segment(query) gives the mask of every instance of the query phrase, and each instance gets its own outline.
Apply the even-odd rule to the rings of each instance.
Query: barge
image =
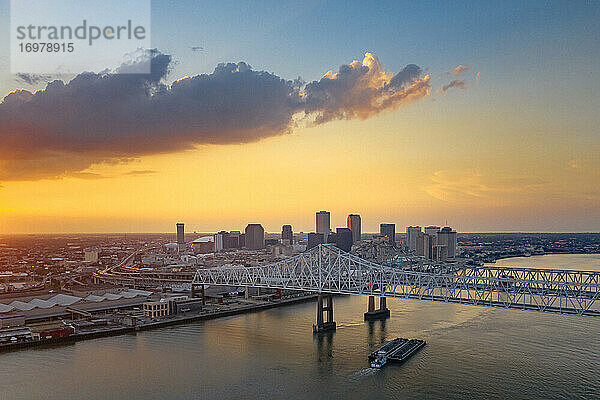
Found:
[[[425,341],[417,339],[397,338],[386,343],[379,349],[369,355],[370,366],[373,368],[381,368],[389,362],[402,363],[413,355],[419,350],[426,345]]]

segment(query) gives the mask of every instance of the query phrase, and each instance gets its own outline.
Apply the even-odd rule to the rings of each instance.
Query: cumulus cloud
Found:
[[[466,89],[466,81],[464,80],[454,80],[449,83],[445,85],[443,85],[442,89],[442,93],[446,93],[449,89],[453,88],[462,89]]]
[[[400,106],[420,99],[429,95],[431,87],[429,75],[422,76],[422,69],[413,64],[408,65],[395,75],[385,72],[382,63],[372,53],[367,53],[362,62],[355,61],[347,65],[342,65],[336,74],[329,70],[319,81],[312,82],[306,85],[303,94],[305,101],[305,110],[307,114],[313,114],[317,124],[336,119],[350,119],[354,118],[365,119],[386,110],[393,110]]]
[[[254,70],[244,62],[219,64],[212,73],[182,78],[169,85],[164,82],[172,64],[171,56],[152,50],[150,74],[82,73],[66,83],[58,80],[48,83],[45,89],[33,93],[26,90],[16,90],[5,97],[0,106],[0,180],[32,180],[73,176],[92,178],[86,171],[91,165],[102,163],[122,163],[146,155],[180,151],[204,144],[246,143],[289,132],[293,128],[296,114],[317,125],[336,119],[368,118],[374,115],[426,97],[430,92],[430,77],[423,74],[420,67],[410,64],[396,74],[385,72],[381,63],[374,55],[367,53],[363,61],[342,65],[336,73],[329,72],[319,80],[305,84],[301,80],[289,81],[268,72]],[[132,65],[123,65],[118,71],[127,71]]]

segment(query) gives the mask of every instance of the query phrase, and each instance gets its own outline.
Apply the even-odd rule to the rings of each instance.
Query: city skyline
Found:
[[[543,5],[519,2],[464,4],[390,2],[375,9],[366,4],[352,3],[332,7],[316,3],[223,4],[198,7],[186,0],[177,3],[152,2],[152,45],[163,68],[156,78],[170,90],[168,109],[188,110],[180,95],[185,87],[194,89],[197,102],[212,105],[213,97],[204,98],[201,76],[222,84],[220,93],[232,94],[215,103],[227,105],[218,113],[148,114],[147,101],[136,105],[140,119],[134,122],[103,109],[87,109],[73,96],[47,83],[58,78],[71,89],[74,76],[47,77],[10,74],[8,59],[0,60],[0,167],[0,233],[169,232],[174,220],[183,220],[198,231],[241,229],[248,222],[260,222],[268,232],[278,232],[284,223],[293,224],[295,231],[310,231],[312,210],[328,209],[332,214],[331,227],[344,227],[347,214],[361,214],[364,232],[376,232],[380,222],[393,222],[400,226],[438,224],[446,221],[460,232],[589,232],[600,231],[600,179],[599,84],[600,47],[597,3],[550,2]],[[77,115],[96,115],[90,137],[79,133],[86,118],[65,119],[60,108],[52,109],[54,103],[79,107]],[[9,0],[0,0],[0,49],[8,55]],[[117,90],[104,99],[84,85],[79,94],[105,105],[124,96]],[[43,102],[44,94],[59,97],[43,105],[53,112],[41,113],[25,105],[30,95]],[[340,82],[352,83],[343,92],[330,91],[330,85]],[[210,128],[193,132],[198,122],[197,117]],[[230,31],[222,32],[227,21],[237,21]],[[252,81],[229,81],[230,74]],[[172,21],[179,21],[177,33],[172,31]]]

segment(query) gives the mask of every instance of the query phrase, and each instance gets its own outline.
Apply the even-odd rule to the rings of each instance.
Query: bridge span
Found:
[[[259,266],[230,266],[202,269],[198,269],[192,281],[193,285],[217,285],[254,287],[315,292],[319,293],[316,331],[334,329],[332,294],[369,295],[369,309],[365,316],[388,316],[385,298],[409,299],[551,313],[596,317],[600,317],[600,272],[592,271],[498,267],[465,266],[449,269],[419,271],[374,263],[345,252],[332,245],[319,245],[311,250],[269,265]],[[380,310],[374,310],[374,296],[380,296]],[[322,318],[326,310],[328,319]]]

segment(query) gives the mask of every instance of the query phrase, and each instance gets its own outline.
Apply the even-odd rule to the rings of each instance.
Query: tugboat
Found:
[[[387,362],[387,353],[384,351],[378,351],[373,358],[370,363],[371,368],[382,368]]]

